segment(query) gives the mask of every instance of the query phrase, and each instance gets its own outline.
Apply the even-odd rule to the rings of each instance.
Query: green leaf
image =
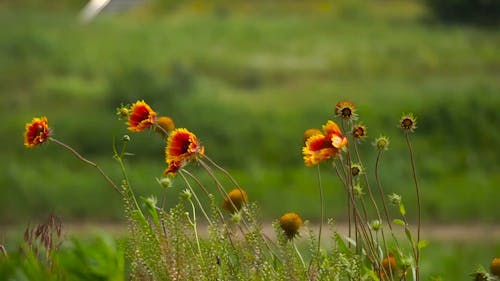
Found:
[[[429,245],[429,241],[425,240],[420,240],[422,241],[419,241],[417,245],[418,249],[421,249],[427,247]]]
[[[406,227],[406,224],[403,220],[399,219],[394,219],[393,222],[394,224],[399,225],[405,227]]]
[[[406,211],[403,203],[402,202],[399,206],[399,210],[401,215],[404,217],[406,215]]]

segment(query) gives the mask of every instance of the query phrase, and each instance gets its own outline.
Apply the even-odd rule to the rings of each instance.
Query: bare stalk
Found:
[[[96,168],[99,172],[111,186],[114,189],[119,193],[123,195],[119,188],[118,187],[109,177],[97,164],[85,158],[75,150],[71,147],[64,143],[50,136],[49,140],[63,147],[68,150],[75,155],[78,159],[87,164]]]
[[[421,209],[420,190],[416,173],[416,170],[414,158],[413,148],[409,138],[409,133],[405,131],[405,136],[409,151],[412,170],[412,173],[416,191],[417,199],[418,216],[417,227],[417,240],[416,245],[412,246],[415,247],[416,255],[415,259],[416,267],[415,272],[416,270],[416,281],[420,280],[419,279],[419,265],[420,251],[419,247],[421,227]]]

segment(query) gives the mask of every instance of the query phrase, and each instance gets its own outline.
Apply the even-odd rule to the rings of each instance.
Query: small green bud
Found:
[[[124,142],[129,142],[131,139],[129,135],[123,135],[122,140]]]
[[[172,181],[170,177],[163,177],[160,179],[156,179],[157,181],[162,187],[167,188],[171,187],[172,185]]]
[[[359,175],[363,174],[363,168],[361,164],[356,163],[351,165],[351,173],[353,177],[355,177]]]
[[[186,189],[181,192],[181,197],[187,200],[191,200],[192,194],[190,190]]]
[[[376,219],[374,221],[373,219],[371,223],[370,224],[371,228],[375,231],[381,230],[380,229],[382,225],[382,222],[380,220]]]
[[[240,212],[236,212],[232,214],[231,219],[234,223],[239,224],[241,222],[242,218],[242,216]]]
[[[353,195],[356,197],[360,197],[364,195],[362,187],[358,184],[357,184],[353,186]]]
[[[384,136],[379,136],[375,141],[375,146],[376,146],[378,150],[387,150],[390,142],[388,138]]]
[[[121,119],[128,118],[129,112],[129,106],[127,105],[123,105],[123,104],[118,108],[117,109],[116,114],[120,120]]]
[[[393,193],[388,196],[389,198],[390,203],[396,206],[399,206],[400,205],[402,201],[402,197],[399,195],[395,193]]]

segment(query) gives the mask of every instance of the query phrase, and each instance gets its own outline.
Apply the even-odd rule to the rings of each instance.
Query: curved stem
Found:
[[[63,147],[68,150],[75,155],[78,159],[87,164],[96,168],[99,172],[111,186],[114,189],[118,192],[123,195],[121,191],[118,187],[109,177],[97,164],[85,158],[70,146],[50,136],[49,140]]]

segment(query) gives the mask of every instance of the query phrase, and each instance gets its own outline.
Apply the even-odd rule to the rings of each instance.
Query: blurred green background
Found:
[[[415,198],[408,155],[402,133],[397,126],[402,112],[412,112],[418,117],[418,128],[413,138],[423,198],[423,217],[426,222],[472,222],[499,223],[500,143],[500,30],[490,25],[437,21],[424,1],[256,1],[155,1],[127,13],[100,16],[87,25],[78,23],[78,13],[86,1],[27,1],[0,2],[0,106],[2,157],[0,164],[0,224],[24,224],[53,212],[66,221],[120,221],[123,217],[121,200],[93,168],[85,165],[54,143],[27,150],[23,145],[24,124],[36,116],[47,115],[55,137],[69,144],[100,165],[115,179],[119,181],[120,170],[112,158],[112,137],[127,134],[124,123],[115,119],[115,109],[121,104],[144,99],[160,114],[172,116],[178,127],[187,127],[201,139],[208,155],[231,172],[253,200],[260,202],[264,218],[274,218],[293,209],[314,221],[319,215],[316,169],[304,167],[301,156],[302,134],[305,129],[320,126],[333,117],[333,108],[338,101],[347,99],[356,104],[362,122],[367,126],[369,138],[362,143],[362,153],[369,176],[373,179],[373,166],[376,153],[372,145],[373,139],[383,133],[391,139],[391,147],[383,156],[381,178],[387,192],[401,192],[410,214],[414,214]],[[172,189],[164,190],[155,182],[165,168],[164,143],[159,136],[152,133],[131,134],[129,151],[135,154],[126,161],[133,187],[142,195],[156,194],[167,207],[176,203],[181,186],[179,180]],[[328,216],[341,220],[346,218],[344,192],[333,171],[326,165],[322,167]]]

